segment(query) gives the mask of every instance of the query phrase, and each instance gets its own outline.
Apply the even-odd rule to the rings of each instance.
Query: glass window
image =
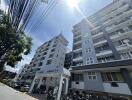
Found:
[[[123,81],[123,77],[122,77],[121,73],[117,72],[107,72],[105,73],[100,74],[102,75],[103,82],[104,81],[111,81],[109,82],[114,81]]]
[[[91,57],[87,59],[86,64],[93,64],[94,62],[92,57]]]
[[[96,72],[88,72],[88,79],[91,80],[96,80],[97,78]]]
[[[41,60],[44,60],[45,58],[46,57],[42,57]]]
[[[49,58],[51,58],[55,55],[53,54],[51,54],[50,53]]]
[[[84,81],[84,79],[83,74],[72,74],[72,80],[75,81]]]
[[[91,48],[86,48],[86,52],[89,53],[91,52]]]
[[[39,66],[42,66],[44,64],[41,62],[40,61]]]
[[[51,64],[52,60],[48,60],[47,63],[47,65]]]

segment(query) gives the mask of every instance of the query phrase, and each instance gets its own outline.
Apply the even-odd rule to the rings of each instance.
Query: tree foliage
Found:
[[[22,56],[23,54],[26,55],[30,53],[32,45],[32,38],[25,35],[23,31],[19,30],[20,31],[15,30],[15,28],[13,28],[9,20],[9,18],[8,14],[6,14],[1,11],[0,12],[0,17],[1,15],[0,20],[0,68],[1,70],[4,66],[6,64],[12,67],[14,67],[17,63],[23,59]]]

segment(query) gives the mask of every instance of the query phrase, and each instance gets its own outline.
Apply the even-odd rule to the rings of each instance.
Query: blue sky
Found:
[[[74,8],[70,7],[67,2],[69,0],[60,0],[60,1],[54,8],[50,13],[44,22],[40,25],[39,26],[37,30],[35,32],[32,28],[29,32],[28,28],[29,29],[35,25],[38,24],[40,17],[44,8],[44,4],[40,4],[39,8],[36,10],[29,23],[26,30],[25,29],[26,34],[31,36],[33,39],[33,48],[31,54],[28,54],[30,55],[24,57],[24,60],[20,62],[17,66],[19,68],[23,65],[27,63],[27,64],[30,63],[31,60],[38,46],[39,46],[46,41],[47,41],[57,35],[61,32],[62,32],[65,37],[69,42],[68,48],[69,47],[71,50],[72,46],[72,36],[73,38],[72,31],[72,26],[76,24],[81,21],[84,17]],[[105,6],[112,2],[112,0],[76,0],[78,1],[78,5],[81,10],[82,13],[87,17],[96,12]]]

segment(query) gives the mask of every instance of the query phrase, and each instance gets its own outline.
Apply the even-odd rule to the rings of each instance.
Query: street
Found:
[[[37,99],[32,97],[26,94],[15,90],[1,83],[0,84],[0,100],[39,100]]]

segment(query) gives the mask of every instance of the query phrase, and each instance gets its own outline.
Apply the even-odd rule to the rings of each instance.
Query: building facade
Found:
[[[31,77],[26,80],[29,81],[31,83],[34,78],[37,71],[39,71],[45,67],[51,67],[49,66],[60,67],[64,67],[64,62],[65,58],[66,50],[68,43],[68,42],[61,33],[60,35],[59,33],[59,35],[50,40],[46,42],[37,49],[35,54],[29,65],[29,68],[27,72],[26,77]]]
[[[82,20],[80,23],[76,24],[73,28],[73,33],[74,37],[73,42],[73,50],[74,54],[73,61],[73,66],[84,65],[90,64],[107,62],[124,59],[128,59],[132,58],[132,13],[132,1],[130,0],[114,0],[112,3],[107,6],[91,16],[86,19]]]
[[[27,78],[26,76],[25,78],[25,74],[26,74],[29,67],[28,63],[27,65],[26,63],[25,65],[21,67],[19,71],[16,75],[14,79],[14,81],[19,82],[25,82]]]
[[[45,6],[44,10],[45,9],[46,10],[48,8],[49,4],[48,5],[49,1],[51,2],[52,0],[8,0],[9,4],[9,10],[10,20],[14,28],[19,30],[20,29],[24,30],[26,27],[30,19],[33,15],[33,14],[37,7],[38,8],[40,4],[41,3],[45,3],[44,7]]]
[[[73,67],[72,72],[72,85],[71,83],[72,89],[93,92],[94,93],[103,93],[113,97],[118,97],[122,96],[127,97],[132,96],[132,59],[128,59],[130,60],[122,60],[113,62],[101,63],[97,64],[87,65],[80,67]]]
[[[121,94],[132,95],[131,86],[129,82],[126,82],[127,77],[122,76],[124,75],[121,69],[114,63],[123,63],[127,62],[127,59],[131,61],[132,55],[132,0],[114,0],[113,2],[94,14],[85,19],[84,19],[79,23],[73,26],[73,63],[72,68],[75,73],[71,76],[75,78],[72,79],[71,85],[72,84],[71,88],[78,89],[94,91],[100,91],[104,92]],[[96,68],[94,68],[94,65],[100,66],[105,63],[106,70],[96,70]],[[115,70],[115,68],[110,68],[111,70],[108,69],[109,64],[113,64],[113,62],[118,70]],[[132,80],[130,76],[131,74],[131,69],[127,68],[126,75],[130,74],[129,75],[130,81]],[[88,66],[88,70],[84,70],[83,68],[84,66]],[[118,85],[118,89],[112,85],[114,84]],[[118,79],[114,79],[117,75],[118,77],[120,81],[117,81]],[[124,84],[119,84],[121,80]],[[80,70],[75,71],[76,67]],[[124,68],[128,65],[124,66],[122,67]],[[75,80],[80,80],[78,81],[73,81]],[[111,81],[107,81],[107,79],[109,80]],[[117,83],[112,83],[115,82]]]
[[[67,53],[66,53],[64,65],[65,68],[68,69],[71,67],[72,63],[73,56],[73,52],[69,52]]]

